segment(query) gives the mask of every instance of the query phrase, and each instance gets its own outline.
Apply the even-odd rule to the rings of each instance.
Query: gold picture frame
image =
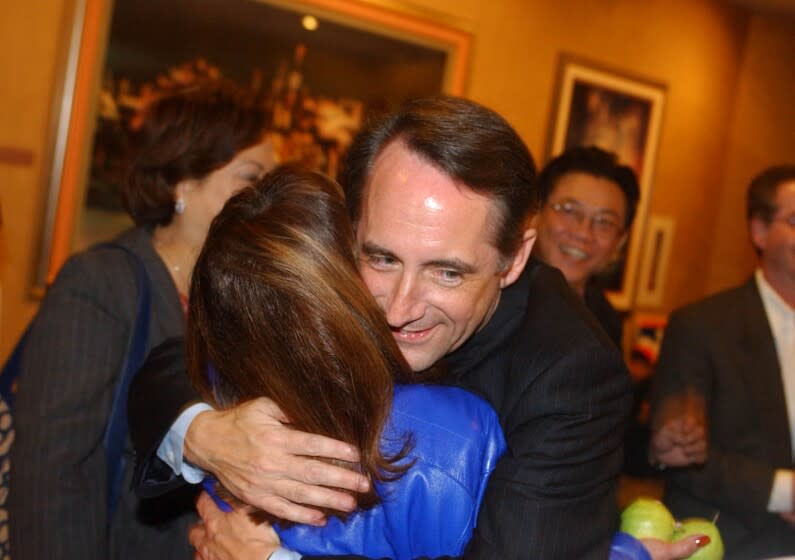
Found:
[[[63,44],[64,60],[62,73],[57,78],[50,120],[50,151],[44,163],[47,171],[44,188],[47,193],[40,246],[33,284],[34,294],[41,294],[52,281],[63,263],[73,251],[82,247],[74,243],[80,228],[85,196],[91,173],[90,168],[94,138],[97,127],[99,98],[102,91],[106,57],[109,47],[114,10],[119,10],[123,0],[73,0],[66,11],[69,15]],[[436,21],[432,18],[357,0],[191,0],[190,9],[179,15],[185,19],[198,10],[199,4],[222,6],[226,14],[234,12],[234,5],[243,5],[247,11],[269,8],[309,15],[342,29],[350,29],[350,35],[366,34],[407,47],[424,48],[441,52],[445,60],[438,93],[464,95],[466,88],[467,70],[471,47],[471,34],[445,22]],[[156,3],[141,3],[168,9],[166,0]],[[338,56],[348,56],[347,51],[340,50]],[[257,42],[257,48],[263,49],[263,42]]]
[[[640,78],[570,55],[562,55],[557,83],[557,102],[551,129],[548,154],[551,159],[570,147],[592,145],[617,153],[620,162],[636,170],[641,192],[640,200],[623,259],[606,280],[607,294],[614,306],[622,311],[631,308],[634,302],[643,237],[654,175],[655,164],[663,118],[666,90],[664,85],[644,78]]]

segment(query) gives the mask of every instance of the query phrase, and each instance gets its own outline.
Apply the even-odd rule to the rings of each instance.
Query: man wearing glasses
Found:
[[[585,303],[617,346],[621,346],[622,320],[595,282],[595,277],[617,261],[625,244],[635,215],[640,193],[636,175],[630,167],[619,164],[615,155],[596,147],[579,147],[570,149],[549,162],[539,176],[539,191],[542,207],[536,222],[538,236],[534,252],[545,262],[561,270],[569,284]]]
[[[712,517],[719,511],[719,524],[729,558],[765,558],[795,554],[795,466],[793,462],[795,435],[795,165],[770,167],[751,181],[747,196],[747,215],[750,238],[759,257],[759,267],[747,282],[672,313],[656,368],[652,405],[654,424],[662,427],[655,431],[652,450],[659,462],[684,459],[696,464],[689,467],[666,470],[665,501],[677,518],[696,516]],[[701,403],[701,414],[689,414],[690,422],[697,418],[706,437],[707,455],[689,453],[686,446],[669,444],[684,440],[684,429],[671,429],[685,424],[687,407],[671,405],[678,401],[694,400]],[[677,408],[681,411],[678,419],[669,412]]]
[[[549,162],[539,176],[539,190],[542,207],[536,219],[538,235],[534,253],[547,263],[561,270],[568,283],[579,296],[617,346],[622,347],[622,317],[608,301],[597,281],[598,277],[617,263],[625,246],[636,212],[640,193],[636,175],[629,166],[619,164],[616,154],[592,146],[571,148]],[[655,475],[648,454],[650,432],[644,406],[648,401],[650,379],[644,375],[633,379],[633,409],[626,429],[623,472],[635,476]],[[680,464],[672,460],[671,465]]]

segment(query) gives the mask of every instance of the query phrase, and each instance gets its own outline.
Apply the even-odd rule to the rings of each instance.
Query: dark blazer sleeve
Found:
[[[746,396],[754,390],[743,384],[740,376],[719,365],[717,360],[725,360],[726,364],[735,363],[733,354],[738,351],[735,344],[721,340],[720,329],[713,321],[704,319],[703,311],[688,310],[673,314],[666,330],[659,359],[655,368],[653,399],[653,414],[657,412],[665,398],[671,395],[684,393],[689,388],[704,396],[708,410],[708,461],[701,467],[673,469],[666,473],[666,483],[701,501],[734,516],[754,528],[765,515],[776,467],[771,462],[752,452],[743,452],[743,448],[752,449],[771,435],[750,426],[759,421],[759,417],[743,420],[744,415],[749,412],[743,404]],[[764,383],[760,363],[751,366],[757,383]],[[737,419],[741,426],[731,427],[732,418]],[[716,387],[721,387],[721,395],[716,394]],[[742,368],[741,363],[730,367]]]
[[[629,406],[629,379],[616,353],[607,352],[604,346],[586,344],[571,351],[524,383],[514,379],[510,385],[523,388],[511,396],[514,403],[501,418],[510,450],[500,461],[488,484],[474,536],[465,554],[466,558],[607,559],[618,516],[616,497],[617,477],[621,469],[623,429]],[[515,368],[515,375],[533,370],[530,366]]]
[[[86,560],[107,558],[106,464],[102,438],[110,409],[111,395],[124,355],[135,310],[134,265],[120,252],[97,251],[68,260],[48,292],[33,322],[23,358],[14,413],[16,438],[13,449],[9,503],[10,535],[15,558],[82,559]]]
[[[132,383],[128,400],[128,417],[131,437],[136,453],[136,464],[133,481],[134,488],[141,497],[151,497],[159,495],[185,484],[184,480],[174,474],[170,467],[156,456],[157,449],[174,421],[187,406],[200,400],[188,377],[182,337],[175,337],[166,341],[151,351]]]

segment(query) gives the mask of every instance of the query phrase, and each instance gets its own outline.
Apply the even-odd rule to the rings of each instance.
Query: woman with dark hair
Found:
[[[174,92],[156,100],[145,110],[140,146],[123,189],[124,206],[136,225],[113,240],[121,248],[95,247],[73,256],[63,267],[34,318],[23,357],[15,410],[16,439],[13,451],[10,496],[11,544],[16,558],[104,560],[111,558],[191,558],[184,536],[193,517],[190,496],[176,495],[160,501],[139,501],[129,489],[133,461],[128,461],[118,505],[110,516],[107,496],[108,458],[102,442],[120,372],[136,322],[138,299],[137,273],[142,267],[151,289],[147,350],[183,332],[187,289],[192,268],[212,220],[232,194],[253,183],[274,165],[272,149],[265,135],[266,115],[249,95],[225,85],[209,84]]]
[[[360,509],[349,515],[333,511],[325,527],[275,525],[284,544],[303,553],[343,554],[356,553],[374,557],[410,558],[459,554],[469,540],[486,481],[505,445],[495,412],[479,398],[458,388],[407,384],[413,377],[377,304],[357,273],[353,234],[340,187],[324,176],[294,167],[281,167],[266,176],[260,183],[234,196],[213,223],[193,274],[186,339],[190,377],[204,399],[219,408],[230,408],[241,402],[266,395],[278,405],[295,428],[351,443],[360,450],[359,468],[372,482],[370,493],[356,496]]]

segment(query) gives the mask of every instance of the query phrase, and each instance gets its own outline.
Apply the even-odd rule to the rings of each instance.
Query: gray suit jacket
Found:
[[[190,496],[168,496],[166,502],[140,501],[129,489],[134,459],[128,458],[125,486],[108,535],[106,504],[106,467],[102,436],[109,415],[112,394],[134,323],[137,302],[135,263],[122,251],[96,248],[69,258],[44,299],[34,321],[23,360],[14,415],[16,438],[12,452],[11,486],[9,500],[12,555],[17,560],[59,559],[104,560],[111,558],[192,558],[186,538],[188,524],[194,519]],[[184,333],[184,318],[177,291],[164,264],[152,248],[150,231],[139,227],[122,234],[117,240],[142,258],[153,289],[148,347],[152,348],[168,337]]]
[[[665,396],[682,392],[689,384],[706,397],[710,457],[704,466],[669,470],[666,475],[665,500],[677,518],[696,516],[711,518],[720,510],[719,524],[726,546],[728,558],[748,559],[795,553],[795,529],[766,511],[776,468],[793,469],[792,449],[785,397],[775,344],[754,278],[739,287],[723,292],[673,313],[666,331],[655,373],[653,407],[656,411]]]

